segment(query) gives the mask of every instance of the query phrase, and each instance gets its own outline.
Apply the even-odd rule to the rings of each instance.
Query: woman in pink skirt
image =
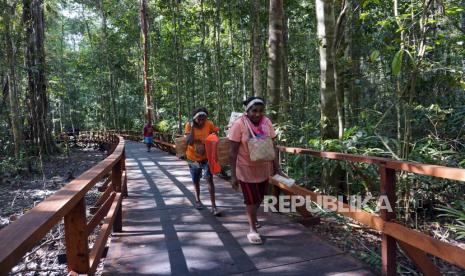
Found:
[[[251,161],[248,148],[247,143],[251,136],[250,131],[253,131],[256,137],[267,136],[274,139],[276,136],[271,120],[265,116],[265,103],[263,99],[259,97],[251,97],[244,102],[246,113],[240,118],[235,121],[229,132],[229,139],[231,143],[230,158],[232,172],[231,181],[233,188],[237,190],[240,184],[246,206],[250,230],[247,236],[250,243],[255,244],[261,244],[262,240],[257,230],[258,225],[257,216],[257,211],[263,200],[268,187],[268,178],[276,173],[281,174],[278,158],[273,161],[257,162]],[[249,130],[246,124],[250,126]]]

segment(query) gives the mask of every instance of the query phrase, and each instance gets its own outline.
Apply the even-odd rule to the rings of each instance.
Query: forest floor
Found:
[[[31,175],[18,175],[8,174],[3,176],[3,183],[0,187],[0,229],[19,218],[29,210],[87,170],[106,157],[105,152],[97,150],[93,148],[79,148],[75,147],[70,149],[69,156],[65,154],[55,155],[48,160],[44,160],[43,165],[42,173]],[[11,275],[66,275],[67,273],[64,244],[64,226],[62,222],[55,227],[28,253],[25,256],[19,264],[12,269]],[[86,202],[87,206],[95,202],[98,197],[97,185],[86,194]],[[91,247],[95,236],[90,236]]]
[[[380,233],[362,225],[349,218],[344,218],[332,214],[321,218],[321,223],[317,225],[310,227],[311,231],[345,251],[350,253],[355,257],[370,265],[373,271],[380,273],[381,261],[381,242]],[[446,229],[442,229],[437,223],[426,223],[423,232],[443,241],[450,243],[465,249],[465,242],[458,242]],[[397,252],[398,270],[398,274],[403,275],[423,275],[404,253],[398,248]],[[465,271],[438,258],[434,257],[433,261],[444,275],[465,275]]]

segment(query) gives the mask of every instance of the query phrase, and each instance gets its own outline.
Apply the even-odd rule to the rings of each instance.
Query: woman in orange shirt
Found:
[[[190,172],[195,188],[195,207],[202,210],[203,206],[200,200],[200,180],[203,172],[205,174],[208,185],[212,207],[212,212],[215,216],[219,214],[215,201],[215,189],[212,175],[209,169],[205,148],[205,141],[208,135],[219,130],[208,118],[208,112],[206,108],[202,107],[194,110],[192,117],[192,121],[187,123],[185,127],[185,134],[187,137],[187,142],[188,146],[186,151],[186,155],[189,166]]]
[[[257,229],[259,225],[257,219],[257,211],[261,204],[268,186],[268,178],[276,173],[282,174],[277,157],[274,161],[256,162],[251,161],[247,144],[251,136],[250,131],[253,131],[256,137],[270,137],[274,139],[276,136],[271,120],[265,116],[265,103],[263,99],[259,97],[251,97],[244,102],[246,113],[240,118],[236,120],[229,131],[229,138],[231,146],[230,151],[230,160],[232,173],[231,180],[233,188],[237,190],[240,184],[246,206],[250,230],[247,236],[250,243],[255,244],[261,244],[262,241]]]

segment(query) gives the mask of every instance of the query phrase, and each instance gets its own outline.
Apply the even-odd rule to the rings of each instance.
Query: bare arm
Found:
[[[192,132],[188,133],[186,133],[187,140],[187,144],[192,145],[194,144],[194,135],[193,137]]]
[[[238,188],[238,184],[236,175],[236,171],[237,159],[240,143],[241,142],[235,142],[230,140],[230,153],[229,153],[231,169],[231,182],[232,186],[236,191]]]
[[[185,136],[187,137],[187,144],[189,145],[193,145],[194,143],[194,137],[193,132],[194,132],[192,123],[189,128],[189,131],[187,131],[188,130],[186,126],[186,130]]]

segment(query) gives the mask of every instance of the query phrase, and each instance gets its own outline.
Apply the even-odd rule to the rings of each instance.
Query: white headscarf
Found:
[[[261,104],[265,105],[264,101],[258,98],[257,98],[253,100],[248,103],[245,109],[246,111],[247,112],[252,106],[257,104]]]

